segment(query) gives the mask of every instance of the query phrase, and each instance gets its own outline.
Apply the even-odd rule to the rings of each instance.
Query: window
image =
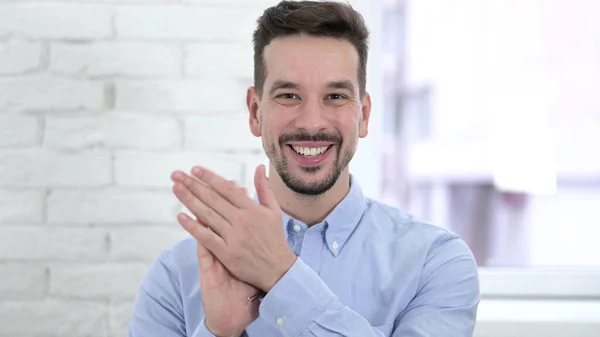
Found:
[[[480,266],[531,266],[600,267],[600,246],[595,243],[600,231],[600,174],[600,97],[594,90],[600,87],[600,29],[592,29],[600,19],[600,5],[596,2],[587,2],[495,1],[388,1],[386,10],[384,55],[386,139],[382,193],[383,199],[461,234],[473,250]]]
[[[378,60],[382,67],[383,122],[374,125],[384,131],[384,136],[377,141],[384,147],[377,198],[460,234],[473,250],[480,268],[483,299],[479,311],[475,337],[531,336],[600,336],[600,246],[596,243],[600,233],[600,96],[600,5],[599,1],[479,0],[379,0],[382,7],[382,50]]]

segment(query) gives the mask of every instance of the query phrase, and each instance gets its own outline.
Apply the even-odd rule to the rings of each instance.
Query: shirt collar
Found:
[[[314,225],[321,228],[325,243],[332,254],[337,257],[360,221],[366,209],[367,205],[366,200],[356,179],[353,175],[350,175],[350,190],[342,200],[326,217],[322,223]],[[295,223],[301,223],[301,222],[282,211],[283,229],[287,240],[290,232]],[[258,198],[256,194],[253,199],[258,202]]]

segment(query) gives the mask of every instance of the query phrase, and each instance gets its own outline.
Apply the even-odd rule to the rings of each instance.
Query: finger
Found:
[[[173,183],[180,182],[181,178],[181,175],[185,175],[186,174],[181,171],[177,170],[172,172],[170,177]],[[207,184],[202,181],[201,181],[192,175],[188,176],[193,179],[195,181],[204,186],[208,186]]]
[[[199,259],[199,263],[203,263],[206,265],[207,262],[214,263],[214,258],[224,252],[226,245],[224,239],[208,227],[191,218],[184,213],[180,213],[177,217],[179,224],[191,235],[198,241],[198,252],[200,253],[203,249],[208,251],[212,260],[206,259],[210,256],[203,255],[204,261],[202,262]]]
[[[208,207],[214,210],[218,213],[225,219],[236,211],[236,207],[226,200],[209,186],[202,182],[197,180],[193,177],[186,174],[180,171],[175,171],[172,175],[173,180],[182,184],[202,203]]]
[[[204,204],[185,187],[180,183],[176,183],[173,187],[173,191],[176,196],[200,222],[209,226],[211,230],[215,232],[220,236],[225,239],[232,228],[231,224],[227,221],[211,208]]]
[[[215,260],[214,256],[212,253],[196,240],[197,244],[197,253],[200,269],[201,270],[210,268],[214,264]],[[181,215],[187,222],[195,221],[184,213],[181,213]],[[196,220],[199,224],[203,226],[208,227],[208,225],[204,224],[197,220]]]
[[[199,263],[200,271],[208,269],[214,264],[215,260],[215,259],[212,253],[198,242],[197,243],[197,254]]]
[[[279,206],[277,202],[274,194],[271,188],[267,177],[266,176],[266,167],[262,164],[257,167],[255,172],[254,181],[256,190],[260,204],[266,207],[271,208],[278,208]]]
[[[233,182],[226,179],[202,167],[197,166],[192,169],[192,175],[208,185],[220,195],[233,205],[239,208],[246,208],[252,205],[253,201]]]

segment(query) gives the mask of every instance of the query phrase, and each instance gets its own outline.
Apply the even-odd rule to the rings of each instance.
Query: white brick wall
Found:
[[[195,164],[204,165],[252,189],[252,173],[256,165],[264,161],[260,140],[250,135],[245,105],[245,92],[252,79],[252,52],[251,35],[255,21],[267,5],[275,4],[277,0],[33,0],[25,2],[0,1],[0,336],[79,336],[110,337],[125,336],[137,287],[148,266],[163,249],[188,236],[176,222],[176,213],[184,209],[172,194],[169,176],[173,169],[189,170]]]
[[[122,112],[117,114],[109,113],[93,116],[46,117],[44,147],[55,149],[83,150],[87,148],[98,148],[154,150],[175,150],[181,147],[182,137],[180,123],[176,118],[169,116]],[[20,122],[32,124],[30,120]]]
[[[23,4],[3,4],[0,11],[0,37],[5,36],[17,38],[23,38],[41,40],[69,40],[106,39],[112,36],[111,20],[113,13],[113,9],[103,6],[70,4],[66,5],[55,3],[47,4],[29,3]]]
[[[0,148],[15,148],[39,146],[41,141],[41,133],[42,129],[38,118],[34,116],[6,116],[0,115]]]
[[[83,2],[71,0],[33,0],[26,3],[0,2],[0,336],[83,336],[116,337],[125,335],[137,287],[149,264],[162,250],[187,236],[177,223],[175,216],[183,208],[171,193],[169,175],[173,169],[189,170],[193,165],[204,165],[252,189],[248,171],[264,160],[259,139],[250,136],[245,105],[245,91],[252,79],[252,27],[263,8],[277,1],[92,0]]]
[[[34,70],[40,66],[42,61],[42,52],[43,46],[38,43],[28,42],[16,40],[10,40],[1,46],[0,47],[0,73],[1,75],[25,73],[25,72]]]
[[[189,170],[195,164],[205,165],[227,177],[239,181],[253,193],[253,176],[256,165],[265,162],[260,140],[250,135],[245,104],[246,89],[252,82],[252,32],[256,20],[265,8],[279,1],[271,0],[54,0],[0,1],[0,336],[70,336],[125,337],[137,286],[148,265],[163,249],[187,236],[176,222],[176,213],[184,209],[172,194],[169,173],[175,169]]]
[[[161,77],[178,77],[181,73],[182,49],[177,45],[131,42],[99,42],[101,43],[71,44],[52,44],[50,50],[50,63],[49,68],[52,73],[70,76],[79,75],[85,75],[97,77],[102,76],[128,76],[150,77],[154,76]]]

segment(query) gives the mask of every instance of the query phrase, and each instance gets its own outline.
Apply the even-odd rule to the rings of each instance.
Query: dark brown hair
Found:
[[[347,40],[355,46],[359,56],[358,78],[360,96],[362,97],[366,89],[366,66],[368,54],[368,42],[369,32],[365,25],[363,17],[348,4],[330,1],[321,2],[317,1],[281,1],[280,3],[265,10],[263,14],[257,21],[258,26],[253,35],[254,51],[254,85],[258,93],[262,93],[267,70],[263,55],[265,47],[275,38],[299,34],[322,37],[330,37]]]

